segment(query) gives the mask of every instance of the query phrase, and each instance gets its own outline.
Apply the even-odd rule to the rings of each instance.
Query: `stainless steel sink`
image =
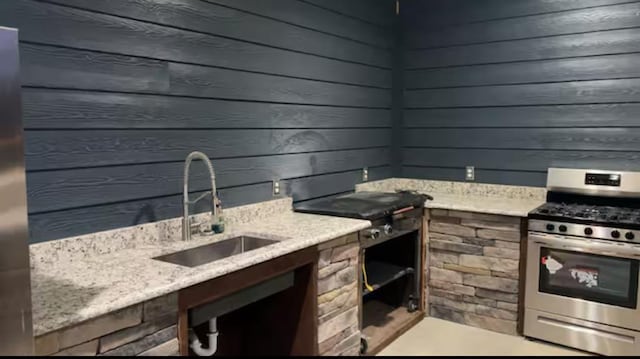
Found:
[[[278,240],[268,239],[249,236],[240,236],[213,243],[153,258],[154,259],[188,267],[194,267],[222,259],[253,250],[279,242]]]

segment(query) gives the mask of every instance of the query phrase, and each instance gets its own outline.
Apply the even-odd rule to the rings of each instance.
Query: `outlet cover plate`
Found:
[[[363,182],[367,182],[368,180],[368,168],[366,167],[365,166],[362,170],[362,180]]]
[[[465,179],[468,181],[474,181],[475,177],[475,171],[474,166],[467,166],[465,172]]]
[[[278,180],[274,180],[273,183],[273,194],[275,195],[279,195],[280,193],[280,181]]]

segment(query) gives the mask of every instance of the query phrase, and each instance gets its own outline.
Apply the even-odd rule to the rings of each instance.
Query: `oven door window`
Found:
[[[590,254],[542,247],[540,251],[540,262],[539,291],[552,294],[581,299],[635,309],[637,305],[638,285],[638,260]]]

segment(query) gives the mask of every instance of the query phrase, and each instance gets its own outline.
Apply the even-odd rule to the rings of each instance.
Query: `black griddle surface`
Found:
[[[394,211],[408,207],[422,207],[428,196],[424,195],[407,192],[398,192],[394,193],[380,192],[356,192],[356,193],[344,195],[336,197],[307,202],[294,206],[294,210],[299,212],[328,215],[369,220],[384,217],[390,215]]]

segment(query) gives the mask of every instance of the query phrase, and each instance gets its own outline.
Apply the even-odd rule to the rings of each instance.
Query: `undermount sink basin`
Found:
[[[153,259],[189,267],[194,267],[236,255],[280,242],[278,240],[268,239],[250,236],[239,236],[217,242],[153,258]]]

